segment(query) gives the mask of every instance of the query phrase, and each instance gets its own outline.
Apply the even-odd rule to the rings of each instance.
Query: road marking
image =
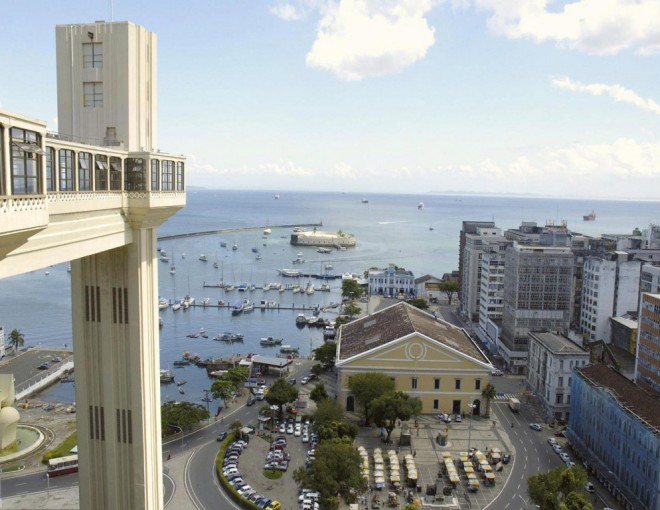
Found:
[[[27,484],[27,483],[17,483],[16,486],[28,485]]]

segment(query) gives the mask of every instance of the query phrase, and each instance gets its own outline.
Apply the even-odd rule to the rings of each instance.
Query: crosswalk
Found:
[[[519,398],[519,395],[515,393],[498,393],[495,398],[494,401],[499,402],[508,402],[510,398]]]

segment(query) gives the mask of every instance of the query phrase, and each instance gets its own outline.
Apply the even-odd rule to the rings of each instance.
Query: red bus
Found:
[[[47,477],[51,477],[71,473],[78,472],[78,455],[71,455],[69,456],[53,458],[48,461]]]

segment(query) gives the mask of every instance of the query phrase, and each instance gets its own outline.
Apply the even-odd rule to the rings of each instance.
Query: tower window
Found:
[[[84,107],[103,107],[103,89],[102,82],[84,82],[83,85],[84,103]]]
[[[83,43],[83,68],[103,68],[103,50],[101,42],[90,42],[88,43]]]

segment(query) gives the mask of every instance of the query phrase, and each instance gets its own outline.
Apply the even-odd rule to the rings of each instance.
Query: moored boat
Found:
[[[284,339],[271,337],[269,336],[270,337],[261,338],[260,343],[263,346],[270,346],[281,345],[283,340]]]
[[[291,345],[285,344],[287,345],[282,345],[280,348],[280,352],[284,354],[290,354],[297,353],[299,349],[298,347],[295,347]]]
[[[596,216],[595,211],[592,210],[590,213],[583,216],[583,221],[594,221],[596,220]]]
[[[162,369],[160,371],[160,382],[163,383],[169,383],[173,382],[175,377],[173,373],[170,370]]]

